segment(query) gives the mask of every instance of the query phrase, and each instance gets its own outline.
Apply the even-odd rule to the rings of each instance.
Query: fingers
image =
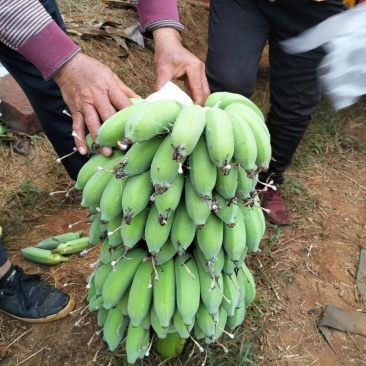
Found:
[[[154,89],[155,91],[159,91],[166,83],[172,80],[174,76],[172,72],[167,68],[162,68],[162,67],[157,70],[156,71],[156,79]]]
[[[210,91],[207,79],[205,75],[205,68],[203,62],[200,68],[189,68],[187,71],[187,77],[186,84],[188,81],[189,89],[191,90],[192,96],[194,103],[203,106],[207,98],[210,94]]]
[[[85,141],[85,129],[84,118],[81,112],[73,112],[72,116],[73,122],[73,134],[75,142],[75,144],[78,150],[81,155],[85,155],[87,152],[87,147]]]

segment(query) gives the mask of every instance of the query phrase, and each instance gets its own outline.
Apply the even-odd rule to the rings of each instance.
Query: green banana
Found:
[[[163,140],[163,136],[155,136],[148,140],[133,144],[116,168],[118,177],[120,177],[137,175],[142,173],[150,168],[153,159],[157,150],[160,146]]]
[[[127,179],[120,179],[113,176],[112,177],[105,188],[105,189],[101,197],[99,206],[100,210],[100,220],[104,222],[108,222],[118,215],[122,212],[122,197],[123,191],[127,181]]]
[[[185,196],[184,198],[186,206],[187,212],[190,217],[198,229],[202,229],[205,225],[211,213],[211,205],[209,202],[202,200],[200,196],[196,193],[190,179],[188,174],[185,179],[185,183],[184,192]]]
[[[53,265],[57,264],[61,262],[67,262],[69,259],[57,253],[53,253],[49,250],[39,248],[35,247],[27,247],[25,248],[21,248],[21,252],[24,257],[25,258],[35,263],[47,265]]]
[[[218,108],[224,109],[228,106],[234,103],[242,104],[247,106],[253,110],[263,121],[264,119],[263,114],[259,108],[249,99],[240,94],[227,92],[215,92],[209,95],[210,96],[206,99],[205,106],[208,107],[214,107],[219,103]]]
[[[247,256],[248,249],[246,246],[245,249],[244,249],[240,258],[236,264],[236,269],[242,268],[241,267],[242,265]]]
[[[99,244],[107,235],[107,225],[100,222],[99,218],[96,215],[93,220],[89,229],[89,244],[94,246],[95,245]]]
[[[233,274],[236,268],[236,265],[230,258],[227,254],[226,252],[225,254],[225,258],[223,270],[224,273],[229,275]]]
[[[237,189],[235,195],[236,197],[240,198],[244,201],[250,198],[251,196],[253,181],[253,179],[249,178],[248,175],[244,169],[240,166],[239,168],[238,166],[238,180]]]
[[[239,209],[242,214],[246,232],[246,246],[250,252],[257,252],[261,241],[263,236],[263,223],[260,221],[258,211],[256,210],[261,210],[260,208],[255,206],[251,207],[247,206],[240,206],[239,204]]]
[[[238,170],[236,164],[235,166],[232,160],[229,165],[233,166],[228,175],[223,175],[219,169],[218,170],[217,179],[215,185],[215,191],[217,192],[226,199],[230,201],[230,202],[235,200],[235,194],[237,189],[238,181]]]
[[[81,206],[86,208],[92,205],[99,205],[101,198],[106,187],[108,183],[114,175],[113,170],[115,165],[118,163],[123,154],[115,152],[111,158],[102,166],[102,170],[97,170],[88,181],[85,186],[83,190],[83,194],[82,199]]]
[[[160,356],[166,359],[177,358],[183,353],[184,347],[186,343],[186,339],[182,339],[177,331],[173,333],[169,333],[164,339],[156,339],[155,344],[156,349]]]
[[[180,163],[172,159],[173,149],[172,145],[171,136],[167,135],[164,139],[157,151],[152,161],[150,170],[152,183],[155,189],[155,193],[158,194],[164,193],[167,190],[172,186],[175,179],[180,172],[182,172],[181,164],[183,164],[185,159],[181,159]]]
[[[128,303],[130,288],[128,288],[124,293],[120,300],[119,300],[115,306],[119,309],[124,316],[128,316]]]
[[[215,339],[213,340],[218,340],[224,332],[227,334],[229,334],[228,333],[224,331],[227,323],[227,314],[224,308],[222,306],[219,308],[218,315],[218,322],[216,326],[215,332],[213,338]],[[230,338],[232,338],[234,337],[230,334],[229,333]]]
[[[168,330],[167,328],[163,328],[160,323],[160,320],[157,315],[155,309],[154,304],[152,304],[151,309],[151,325],[156,334],[157,334],[158,338],[163,339],[167,336],[168,332]]]
[[[256,294],[256,287],[254,279],[252,274],[248,268],[244,262],[241,267],[238,271],[239,274],[241,270],[242,271],[242,275],[240,275],[240,281],[244,281],[245,289],[245,307],[247,307],[254,301]]]
[[[223,278],[223,287],[224,299],[225,299],[222,303],[222,305],[226,311],[228,316],[233,316],[234,314],[235,309],[237,306],[240,300],[240,296],[239,287],[235,273],[228,275],[225,273],[222,274]]]
[[[125,129],[128,118],[138,110],[142,106],[139,104],[137,105],[132,105],[123,109],[119,111],[113,115],[102,124],[98,131],[96,142],[100,147],[114,147],[118,146],[118,141],[122,139],[125,133]]]
[[[194,325],[194,336],[196,340],[201,340],[205,338],[205,334],[201,328],[199,326],[197,322],[195,322]]]
[[[228,226],[230,227],[234,227],[236,225],[237,221],[238,212],[238,208],[237,204],[233,203],[221,196],[218,192],[214,191],[213,194],[213,200],[212,209],[215,214]]]
[[[104,307],[109,310],[112,306],[116,305],[132,282],[135,274],[139,265],[140,265],[147,253],[146,251],[140,248],[133,248],[127,253],[125,257],[121,258],[114,268],[109,274],[106,279],[104,283],[102,291],[102,295],[104,302]]]
[[[176,307],[173,317],[174,326],[182,339],[188,339],[190,335],[190,333],[194,326],[195,322],[195,315],[193,315],[193,319],[189,320],[190,325],[186,325],[184,321],[182,316],[179,311]],[[198,305],[197,308],[198,310]]]
[[[142,326],[134,327],[129,323],[127,334],[125,347],[127,355],[127,362],[130,364],[134,364],[141,355],[143,348],[144,339],[146,336],[147,331],[142,328]]]
[[[161,226],[157,219],[158,215],[158,211],[155,205],[152,205],[149,212],[146,222],[145,229],[145,238],[146,244],[151,255],[155,255],[159,252],[161,248],[167,241],[169,237],[172,225],[174,218],[174,212],[169,218],[165,225]]]
[[[223,248],[220,248],[220,249],[217,255],[213,260],[207,261],[202,251],[199,247],[200,246],[195,246],[195,249],[197,254],[195,258],[197,262],[197,255],[200,262],[200,263],[207,273],[213,278],[219,278],[223,269],[225,260],[225,256]]]
[[[84,237],[72,240],[59,244],[56,249],[52,249],[52,253],[56,253],[62,255],[67,255],[81,252],[88,247],[89,243],[89,237]]]
[[[103,307],[103,298],[101,297],[96,294],[90,299],[88,307],[89,312],[93,312],[98,310]]]
[[[155,255],[155,264],[158,265],[162,265],[174,257],[176,253],[176,250],[174,246],[170,240],[166,240],[168,241],[161,247],[161,249],[157,255]]]
[[[157,135],[168,132],[171,128],[182,108],[182,106],[177,102],[173,100],[162,100],[160,101],[137,104],[138,108],[128,119],[126,123],[124,137],[120,147],[129,146],[133,143],[147,140]]]
[[[230,259],[234,264],[238,262],[242,254],[246,247],[246,229],[243,217],[240,208],[237,212],[237,222],[234,227],[224,226],[223,245],[225,251]]]
[[[64,243],[71,240],[81,238],[84,234],[84,230],[80,230],[78,231],[65,233],[53,236],[43,240],[34,246],[41,249],[51,250],[57,248],[58,244]]]
[[[257,149],[257,145],[256,140],[251,128],[248,124],[245,119],[240,116],[239,114],[231,112],[227,112],[233,129],[234,137],[234,158],[240,165],[245,171],[253,171],[256,169]]]
[[[97,323],[99,327],[103,327],[104,325],[109,312],[110,311],[104,308],[105,307],[100,307],[97,312]]]
[[[172,128],[171,137],[172,144],[174,148],[173,159],[179,162],[184,157],[186,157],[191,154],[198,142],[205,127],[205,113],[203,108],[199,105],[188,105],[181,110]]]
[[[150,171],[146,171],[138,175],[132,176],[127,178],[127,182],[124,188],[122,196],[122,201],[123,213],[126,224],[130,224],[131,220],[139,213],[145,209],[148,205],[150,201],[150,197],[153,191],[153,187],[151,183],[150,175]]]
[[[128,250],[135,246],[142,238],[144,234],[146,221],[149,213],[150,207],[146,207],[146,208],[136,215],[130,223],[131,224],[127,225],[123,218],[122,225],[120,231],[121,236],[123,241],[124,247]]]
[[[230,120],[226,112],[218,108],[210,108],[206,110],[206,116],[205,137],[210,157],[216,166],[221,169],[223,175],[229,174],[231,167],[229,163],[233,157],[234,151],[234,140],[233,131]]]
[[[200,303],[196,316],[196,321],[198,325],[202,330],[205,334],[206,337],[210,337],[214,336],[215,331],[217,322],[218,322],[218,313],[216,314],[210,315],[205,305],[201,302]]]
[[[175,295],[175,273],[174,260],[172,259],[157,267],[156,268],[157,273],[158,277],[158,280],[155,280],[153,286],[153,298],[154,308],[162,328],[167,328],[169,325],[173,316],[175,309],[176,296]]]
[[[138,327],[146,315],[148,314],[152,300],[153,291],[152,288],[152,279],[154,268],[151,260],[146,260],[141,263],[137,269],[134,276],[131,286],[129,294],[128,305],[128,315],[130,318],[130,322],[133,327]]]
[[[223,221],[218,218],[215,214],[211,213],[208,218],[205,226],[197,231],[196,234],[197,243],[199,247],[203,253],[207,261],[213,261],[218,254],[222,246],[223,240],[223,227],[224,229]]]
[[[184,324],[188,325],[192,324],[192,320],[197,312],[200,300],[200,287],[198,269],[195,260],[190,254],[186,252],[181,256],[176,256],[175,261],[176,294],[177,302],[177,308],[183,319]]]
[[[227,318],[227,326],[232,330],[236,329],[236,328],[242,324],[245,318],[246,313],[246,309],[245,306],[241,306],[243,307],[237,308],[234,311],[234,315],[230,317]]]
[[[118,308],[113,308],[108,311],[108,314],[103,327],[103,338],[107,344],[110,351],[112,352],[116,350],[122,339],[128,324],[129,319],[120,312]]]
[[[122,214],[119,214],[111,220],[109,222],[107,226],[107,231],[109,242],[109,246],[112,247],[116,247],[123,244],[123,240],[121,236],[121,230],[120,230],[122,223],[123,218]]]
[[[189,174],[193,187],[197,193],[202,199],[206,200],[210,199],[216,182],[217,176],[217,171],[215,165],[212,161],[209,154],[206,142],[202,137],[198,142],[196,146],[189,157]]]
[[[174,216],[174,220],[173,220],[170,234],[170,238],[172,243],[176,249],[176,252],[180,255],[184,253],[194,240],[195,235],[196,231],[196,227],[194,223],[188,214],[185,203],[183,199],[179,204]]]
[[[172,183],[171,187],[163,193],[154,195],[153,197],[153,201],[158,211],[158,218],[157,218],[161,225],[164,225],[170,216],[176,209],[181,198],[183,190],[184,182],[184,174],[178,174]]]
[[[104,283],[107,277],[111,271],[112,270],[112,266],[109,262],[108,264],[102,264],[96,271],[94,280],[96,289],[95,293],[99,296],[100,295],[102,295],[102,291]]]

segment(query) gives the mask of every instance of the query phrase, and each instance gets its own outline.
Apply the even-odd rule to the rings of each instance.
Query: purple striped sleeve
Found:
[[[137,3],[137,7],[139,15],[140,25],[140,29],[143,34],[147,35],[155,29],[163,27],[171,27],[176,29],[179,31],[183,31],[184,27],[179,21],[178,9],[176,0],[139,0]]]
[[[39,32],[32,37],[25,43],[16,50],[26,58],[39,69],[46,80],[51,78],[57,71],[61,67],[81,49],[63,32],[63,30],[53,21]]]

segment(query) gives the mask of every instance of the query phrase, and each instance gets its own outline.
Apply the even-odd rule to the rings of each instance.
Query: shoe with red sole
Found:
[[[267,220],[272,223],[280,226],[287,225],[291,224],[291,216],[287,208],[285,203],[282,198],[280,193],[278,190],[268,189],[269,190],[261,193],[261,206],[265,209],[271,212],[264,212]]]

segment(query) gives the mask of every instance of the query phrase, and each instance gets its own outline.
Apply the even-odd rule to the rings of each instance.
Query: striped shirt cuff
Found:
[[[137,4],[138,14],[139,12],[140,27],[140,31],[146,36],[151,37],[151,32],[156,29],[163,27],[169,27],[177,29],[180,32],[184,30],[184,26],[179,22],[179,18],[177,4],[177,0],[139,0]]]
[[[17,50],[21,54],[31,62],[35,66],[39,69],[42,75],[45,80],[52,78],[55,73],[81,49],[63,32],[63,30],[53,21],[41,31],[32,37]]]

